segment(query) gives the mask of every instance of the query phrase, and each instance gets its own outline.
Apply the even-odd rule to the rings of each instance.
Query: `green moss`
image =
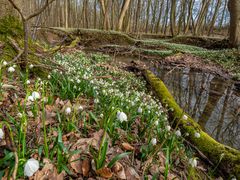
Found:
[[[22,24],[19,19],[14,16],[5,16],[0,19],[0,35],[4,37],[10,36],[12,37],[16,37],[23,36],[23,33]]]
[[[176,127],[177,123],[183,133],[189,133],[188,140],[198,147],[200,151],[202,151],[213,163],[218,164],[219,162],[219,168],[223,170],[229,174],[233,174],[240,179],[240,152],[230,147],[224,145],[218,142],[206,133],[202,131],[200,125],[193,120],[189,115],[187,120],[182,119],[183,114],[186,114],[179,106],[176,102],[173,97],[168,90],[164,83],[151,72],[146,70],[145,76],[148,81],[157,95],[160,99],[163,105],[168,107],[172,111],[169,111],[170,117]],[[199,139],[194,137],[195,132],[199,132],[201,136]]]

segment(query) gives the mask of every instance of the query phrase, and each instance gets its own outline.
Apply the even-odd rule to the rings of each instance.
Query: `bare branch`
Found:
[[[15,9],[17,10],[23,20],[25,20],[25,18],[21,10],[15,3],[13,0],[8,0],[12,5],[14,8]]]
[[[51,1],[47,0],[46,0],[45,4],[43,5],[45,6],[43,6],[38,10],[34,13],[30,15],[25,19],[28,20],[42,13],[47,7],[48,6],[53,2],[56,0],[49,0]],[[11,1],[13,0],[9,0]]]

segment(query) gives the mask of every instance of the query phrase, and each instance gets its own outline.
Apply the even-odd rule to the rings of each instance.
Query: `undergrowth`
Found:
[[[0,155],[0,177],[9,177],[13,175],[14,170],[17,170],[17,178],[23,178],[30,158],[37,160],[40,164],[40,170],[36,167],[35,176],[39,175],[51,164],[52,169],[56,169],[57,176],[65,172],[65,176],[73,177],[80,176],[94,177],[99,176],[111,178],[115,172],[116,165],[123,166],[126,171],[140,163],[140,168],[135,170],[143,177],[151,176],[156,177],[170,177],[177,176],[171,169],[178,169],[178,164],[185,167],[181,170],[188,175],[187,167],[196,168],[196,163],[188,163],[188,158],[193,157],[194,153],[183,145],[183,136],[179,130],[170,128],[167,114],[159,101],[147,91],[145,82],[131,73],[122,70],[115,66],[109,65],[110,61],[109,57],[99,54],[87,55],[81,52],[63,54],[59,53],[55,55],[54,60],[65,67],[65,71],[54,70],[48,74],[46,79],[37,78],[31,79],[28,71],[35,68],[34,66],[28,67],[26,72],[20,72],[18,66],[1,62],[1,87],[0,91],[3,97],[0,102],[4,107],[0,109],[1,115],[0,128],[3,133],[1,141],[5,142],[5,147]],[[84,163],[88,168],[87,174],[77,169],[75,163]],[[9,90],[2,86],[7,83],[15,87]],[[16,166],[16,156],[19,160]],[[7,101],[11,95],[11,102]]]

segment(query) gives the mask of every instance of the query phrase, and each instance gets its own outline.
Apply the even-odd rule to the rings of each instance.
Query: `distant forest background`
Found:
[[[228,0],[54,0],[47,8],[44,12],[30,21],[30,27],[36,27],[40,26],[53,27],[78,28],[86,28],[112,30],[120,30],[129,33],[150,33],[166,35],[192,35],[223,36],[227,36],[230,19],[228,8]],[[45,0],[15,0],[16,3],[22,10],[24,14],[30,14],[44,5]],[[0,16],[14,13],[14,9],[7,0],[0,0]]]

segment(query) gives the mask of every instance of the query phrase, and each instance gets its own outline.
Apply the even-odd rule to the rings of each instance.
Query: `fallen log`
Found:
[[[187,133],[190,135],[185,138],[193,144],[217,166],[218,166],[219,170],[226,174],[226,178],[230,178],[230,177],[234,176],[238,179],[240,179],[240,151],[230,147],[222,144],[218,142],[201,129],[200,125],[191,118],[190,116],[183,112],[183,110],[176,102],[171,94],[168,90],[164,83],[158,78],[150,71],[146,70],[144,73],[144,76],[151,86],[163,105],[164,106],[169,108],[169,119],[175,128],[177,125],[183,134]],[[195,132],[200,133],[200,139],[194,136]],[[187,120],[183,118],[183,114],[188,116]]]

